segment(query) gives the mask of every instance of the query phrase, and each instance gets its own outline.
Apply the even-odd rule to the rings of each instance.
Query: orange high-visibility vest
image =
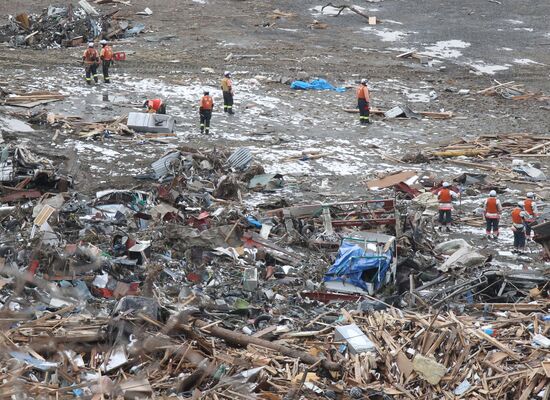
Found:
[[[439,202],[444,203],[451,203],[452,201],[452,197],[451,193],[449,189],[442,189],[439,193]]]
[[[113,57],[113,52],[112,48],[108,45],[106,45],[102,48],[101,53],[101,58],[106,61],[111,61]]]
[[[154,99],[152,100],[148,100],[148,107],[152,109],[156,112],[158,111],[162,104],[162,100],[160,99]]]
[[[212,110],[213,106],[213,101],[212,97],[208,95],[205,95],[201,98],[200,103],[200,108],[204,110]]]
[[[487,214],[498,214],[499,211],[497,205],[497,198],[493,197],[487,198],[485,210]]]
[[[88,48],[84,53],[83,58],[85,63],[88,64],[92,64],[98,61],[99,60],[99,56],[97,50],[93,48]]]
[[[366,85],[362,85],[362,83],[357,89],[356,93],[357,97],[357,99],[363,99],[369,102],[370,97],[368,88]]]
[[[511,214],[513,224],[523,224],[523,219],[521,215],[522,210],[518,207],[514,209]]]
[[[533,202],[534,201],[530,199],[526,199],[525,201],[524,199],[524,208],[526,212],[530,215],[534,215],[533,206],[532,207]]]

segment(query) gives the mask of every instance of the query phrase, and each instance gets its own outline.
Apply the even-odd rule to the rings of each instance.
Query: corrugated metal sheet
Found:
[[[158,179],[169,174],[170,172],[169,168],[172,161],[180,157],[180,151],[175,151],[165,155],[158,160],[151,164],[154,171],[156,179]]]
[[[227,162],[230,166],[236,169],[243,170],[247,168],[250,164],[252,160],[252,155],[249,149],[245,148],[239,148],[228,158]]]

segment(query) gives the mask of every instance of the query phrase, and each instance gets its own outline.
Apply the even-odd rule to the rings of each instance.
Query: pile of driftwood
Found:
[[[492,157],[496,158],[505,156],[516,157],[541,157],[550,155],[550,138],[547,136],[541,136],[531,133],[503,133],[499,134],[487,134],[481,135],[471,140],[462,138],[456,140],[451,143],[432,152],[433,156],[446,158],[464,156],[485,158]]]
[[[514,100],[536,100],[541,101],[546,100],[550,100],[550,96],[546,96],[541,93],[536,93],[525,90],[521,84],[517,84],[513,81],[502,83],[496,80],[495,81],[496,85],[494,85],[485,89],[479,91],[476,93],[489,96],[500,96],[505,99]]]
[[[259,399],[280,400],[287,398],[406,398],[530,399],[544,392],[544,400],[550,397],[550,363],[548,355],[550,323],[544,315],[534,311],[547,310],[550,302],[543,300],[535,304],[507,304],[503,309],[487,304],[475,304],[467,315],[456,315],[452,312],[425,314],[403,311],[393,308],[367,313],[334,309],[332,320],[326,312],[311,321],[297,321],[292,329],[287,325],[270,324],[255,333],[242,333],[224,324],[224,318],[216,319],[190,310],[174,314],[164,322],[140,311],[126,312],[109,318],[80,315],[73,305],[31,320],[16,312],[4,312],[0,323],[4,326],[1,341],[4,351],[0,356],[2,384],[0,391],[2,397],[26,394],[62,397],[73,396],[141,398],[176,393],[197,399]],[[358,336],[336,339],[336,327],[353,324]],[[356,340],[369,342],[369,351],[357,350]]]
[[[88,122],[82,121],[82,118],[77,116],[67,116],[51,113],[44,110],[26,117],[31,124],[46,125],[56,130],[56,137],[60,131],[66,134],[73,134],[84,139],[101,137],[113,135],[132,135],[135,133],[125,125],[128,116],[122,116],[112,119],[94,122]]]

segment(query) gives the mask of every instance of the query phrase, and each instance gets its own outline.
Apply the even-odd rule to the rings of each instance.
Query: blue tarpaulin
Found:
[[[392,248],[379,255],[369,250],[365,250],[355,243],[344,240],[339,249],[336,260],[326,273],[323,280],[326,282],[332,281],[336,281],[349,283],[362,289],[368,291],[364,274],[367,272],[368,276],[368,282],[374,285],[375,290],[379,289],[385,279],[386,274],[392,263],[393,253]]]
[[[318,79],[310,82],[298,81],[293,81],[291,84],[291,89],[300,90],[333,90],[339,92],[344,92],[346,89],[342,87],[339,88],[335,87],[323,79]]]

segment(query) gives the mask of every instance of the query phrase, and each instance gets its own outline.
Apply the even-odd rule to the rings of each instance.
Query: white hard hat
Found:
[[[524,207],[524,203],[521,201],[520,201],[516,204],[520,207],[523,208]]]
[[[104,45],[108,43],[107,40],[103,39],[100,41],[100,44]]]
[[[364,78],[362,79],[361,80],[361,84],[367,84],[368,82],[368,80]]]
[[[94,47],[94,42],[89,42],[88,45],[88,47]]]
[[[496,191],[495,190],[491,190],[489,194],[489,196],[494,197],[498,196],[497,195]]]
[[[533,192],[529,192],[525,195],[529,198],[534,198],[535,194]]]
[[[446,188],[450,186],[451,185],[447,182],[443,182],[442,186]]]
[[[224,76],[229,76],[232,74],[228,71],[225,71],[224,74]]]

